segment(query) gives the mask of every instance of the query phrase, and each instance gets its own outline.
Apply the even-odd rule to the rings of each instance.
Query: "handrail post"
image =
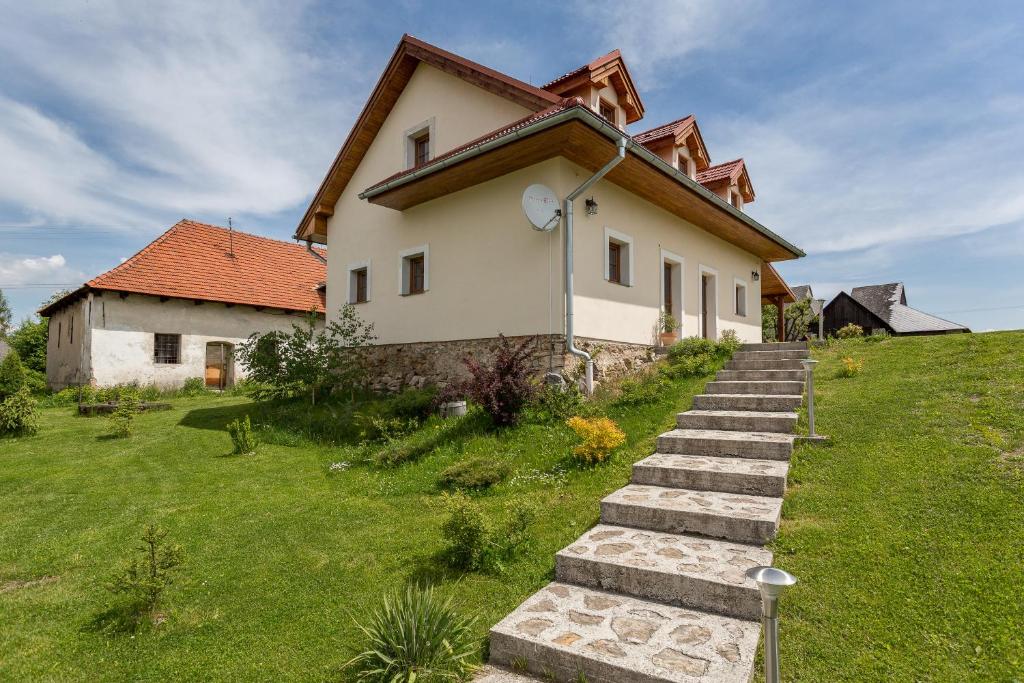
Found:
[[[819,362],[811,359],[802,359],[801,362],[805,368],[808,414],[808,438],[814,439],[817,438],[815,430],[814,388],[814,366]]]
[[[780,569],[768,566],[761,566],[748,569],[746,575],[758,584],[762,600],[762,623],[764,630],[764,662],[766,683],[780,683],[779,647],[778,638],[778,599],[785,588],[798,582],[794,576]]]

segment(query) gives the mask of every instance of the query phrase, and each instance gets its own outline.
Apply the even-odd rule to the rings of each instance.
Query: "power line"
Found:
[[[78,286],[82,283],[72,283],[36,283],[14,284],[6,284],[0,283],[0,289],[22,289],[39,288],[62,287],[67,287]]]
[[[1024,309],[1024,305],[1014,305],[1010,306],[1006,306],[982,308],[966,309],[942,311],[939,311],[935,313],[947,314],[960,313],[980,312],[1004,310],[1017,309]]]

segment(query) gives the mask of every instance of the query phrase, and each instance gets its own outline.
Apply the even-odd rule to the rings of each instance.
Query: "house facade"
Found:
[[[305,247],[184,219],[124,263],[88,282],[40,311],[48,319],[47,384],[54,390],[77,385],[109,386],[126,383],[174,388],[194,377],[201,377],[209,388],[224,389],[245,376],[246,369],[234,359],[234,347],[255,332],[288,331],[314,308],[320,312],[318,325],[323,325],[325,267],[322,253],[310,254]]]
[[[541,337],[541,365],[557,371],[598,347],[597,372],[610,372],[649,358],[658,340],[660,314],[671,313],[681,324],[678,335],[717,338],[729,328],[746,341],[761,341],[760,302],[789,292],[769,262],[800,257],[802,252],[746,215],[742,207],[755,198],[743,160],[713,166],[692,115],[634,135],[626,131],[643,117],[642,101],[617,50],[541,87],[532,86],[405,35],[295,232],[298,239],[328,245],[327,311],[351,302],[376,327],[379,384],[390,386],[416,376],[443,382],[459,372],[463,355],[492,348],[497,335]],[[560,199],[561,220],[549,231],[532,230],[522,211],[525,188],[544,184]],[[572,219],[562,201],[617,157],[613,167],[574,201]]]

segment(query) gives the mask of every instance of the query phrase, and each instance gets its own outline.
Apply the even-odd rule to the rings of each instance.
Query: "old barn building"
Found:
[[[854,287],[849,294],[841,291],[824,309],[824,326],[826,335],[833,335],[839,329],[848,324],[856,324],[863,328],[866,334],[883,331],[896,336],[960,333],[971,331],[965,326],[951,322],[908,306],[903,283],[890,283],[881,285]]]
[[[48,318],[47,383],[53,390],[83,384],[103,386],[134,382],[170,388],[182,385],[187,378],[202,377],[210,388],[226,388],[246,373],[233,359],[234,346],[255,332],[286,331],[312,309],[324,312],[324,256],[309,253],[306,247],[183,219],[131,258],[39,311]]]

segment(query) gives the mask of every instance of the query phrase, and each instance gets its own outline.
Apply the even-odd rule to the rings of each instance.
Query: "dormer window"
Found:
[[[731,204],[737,209],[743,209],[743,200],[741,195],[737,190],[733,189],[731,192]]]
[[[617,125],[616,109],[615,106],[603,99],[599,100],[599,114],[614,125]]]
[[[429,162],[434,156],[434,138],[434,119],[431,118],[405,132],[405,168],[413,168],[421,166]]]
[[[681,172],[688,177],[692,178],[693,177],[690,170],[690,160],[686,157],[680,155],[678,159],[678,167]]]
[[[414,166],[420,166],[426,163],[430,158],[430,139],[429,132],[425,132],[413,140],[414,148]]]

